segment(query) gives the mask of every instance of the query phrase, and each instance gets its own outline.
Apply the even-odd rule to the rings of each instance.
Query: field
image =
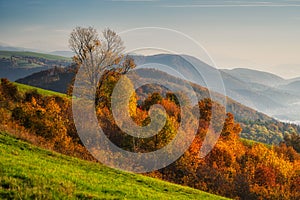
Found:
[[[66,156],[38,148],[11,136],[6,133],[0,132],[0,199],[76,199],[80,198],[89,199],[226,199],[224,198],[186,187],[176,185],[140,175],[128,173],[108,168],[97,163],[89,162]]]
[[[59,56],[47,54],[38,53],[34,52],[22,51],[0,51],[0,58],[10,58],[12,56],[18,56],[23,57],[27,56],[32,57],[45,59],[50,60],[54,60],[54,61],[58,60],[67,61],[71,61],[71,58],[70,58]]]
[[[57,92],[52,91],[43,89],[36,87],[27,85],[14,82],[13,84],[14,84],[18,87],[18,91],[22,94],[29,91],[36,90],[39,94],[49,96],[54,96],[52,95],[63,97],[68,97],[66,96],[68,95]]]

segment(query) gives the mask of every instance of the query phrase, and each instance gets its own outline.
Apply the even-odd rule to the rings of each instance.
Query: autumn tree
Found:
[[[91,27],[86,28],[80,27],[76,27],[70,35],[69,41],[69,45],[71,49],[75,54],[73,60],[81,67],[84,74],[81,78],[82,84],[88,84],[88,87],[91,88],[98,86],[100,89],[104,80],[113,72],[124,74],[130,70],[130,69],[135,67],[135,64],[132,58],[123,54],[124,47],[123,42],[121,38],[117,33],[112,30],[108,28],[104,30],[100,36],[97,32],[95,28]]]
[[[20,97],[20,96],[17,89],[17,86],[12,83],[7,79],[6,78],[2,78],[0,82],[1,82],[1,84],[0,91],[4,98],[11,100],[16,101],[21,98]]]
[[[287,146],[291,146],[292,147],[299,153],[300,153],[300,135],[295,133],[287,135],[284,138],[284,142]]]

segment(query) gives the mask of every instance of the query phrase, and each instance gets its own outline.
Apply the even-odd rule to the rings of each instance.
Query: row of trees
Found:
[[[186,185],[233,198],[250,199],[296,199],[300,197],[300,192],[298,182],[300,178],[299,167],[299,154],[296,153],[297,147],[297,140],[293,137],[286,138],[286,144],[269,148],[262,144],[245,145],[240,141],[239,136],[241,129],[239,125],[234,122],[234,115],[228,114],[219,140],[209,155],[202,159],[198,158],[204,136],[215,130],[209,130],[209,125],[212,115],[211,113],[212,105],[216,103],[208,99],[203,99],[194,109],[199,109],[200,113],[199,128],[196,137],[188,151],[175,162],[167,167],[151,174],[153,176],[177,183]],[[140,152],[147,152],[156,150],[165,146],[173,139],[181,119],[181,108],[175,94],[169,93],[162,97],[159,93],[153,92],[136,108],[139,97],[137,96],[130,101],[130,113],[136,124],[143,126],[149,124],[149,116],[148,111],[151,106],[155,104],[161,104],[165,109],[168,115],[164,128],[156,135],[150,138],[142,139],[136,139],[120,130],[114,120],[111,110],[110,100],[112,91],[122,72],[125,73],[135,65],[131,62],[130,68],[122,66],[111,69],[107,69],[112,65],[99,63],[95,66],[107,67],[102,69],[97,69],[102,71],[106,76],[101,77],[98,89],[98,93],[100,97],[105,97],[107,103],[98,104],[97,111],[99,123],[109,138],[117,145],[129,151]],[[98,47],[103,51],[95,51],[95,55],[101,57],[108,55],[102,52],[110,52],[106,45],[112,40],[107,40],[107,36],[111,35],[118,38],[114,42],[116,50],[112,50],[112,59],[114,64],[119,64],[121,59],[117,56],[123,48],[121,40],[112,31],[107,30],[103,31],[104,41],[99,43],[97,38],[93,39],[96,45],[103,44]],[[89,34],[95,35],[95,30],[76,28],[71,35],[70,44],[80,61],[81,66],[84,62],[93,61],[92,55],[94,50],[87,45],[83,52],[89,52],[90,57],[81,57],[78,46],[71,45],[76,41],[81,41],[72,36],[88,30]],[[219,112],[221,115],[223,107],[219,106]],[[185,131],[187,135],[191,132],[188,128]],[[189,117],[193,118],[192,113]],[[213,120],[218,122],[217,118]]]
[[[297,137],[290,137],[285,144],[269,147],[259,143],[249,144],[243,143],[239,137],[241,130],[240,126],[234,122],[233,114],[228,114],[219,140],[211,152],[203,159],[198,158],[204,136],[210,132],[208,124],[211,117],[211,109],[213,102],[207,98],[198,104],[201,114],[197,134],[189,149],[175,162],[167,167],[147,175],[180,184],[189,186],[213,193],[233,198],[248,199],[299,199],[300,161],[299,155],[293,147],[298,141]],[[47,147],[62,153],[79,157],[83,159],[93,160],[92,156],[82,145],[78,137],[72,120],[71,103],[69,98],[50,96],[43,96],[34,91],[22,93],[17,90],[16,86],[6,80],[2,80],[0,89],[1,93],[0,99],[2,124],[6,124],[6,128],[18,129],[18,136],[29,139],[37,136],[45,140],[38,140],[36,144],[43,145],[38,142],[47,143]],[[131,115],[137,124],[146,126],[149,122],[148,108],[155,104],[161,104],[167,111],[167,121],[163,129],[156,135],[150,138],[136,139],[120,130],[114,120],[109,104],[98,104],[97,109],[99,124],[111,141],[120,147],[128,151],[139,152],[151,152],[165,146],[174,138],[181,118],[180,108],[172,92],[165,96],[156,93],[149,96],[142,106],[137,107],[135,102],[138,98],[132,101]],[[117,81],[117,76],[108,80]],[[97,147],[97,137],[93,142]],[[108,81],[103,84],[104,89]],[[191,130],[186,130],[187,134]]]
[[[210,120],[215,117],[214,122],[218,123],[224,108],[209,99],[204,99],[195,106],[191,108],[188,121],[192,122],[196,119],[194,114],[197,109],[200,113],[200,118],[197,122],[199,126],[196,136],[188,150],[175,162],[164,168],[146,175],[189,186],[216,194],[233,198],[248,199],[300,199],[300,160],[299,155],[296,151],[299,143],[297,136],[286,137],[286,142],[278,146],[269,147],[259,143],[245,144],[240,139],[241,127],[234,120],[234,116],[228,113],[219,139],[212,151],[204,158],[199,158],[199,153],[202,146],[204,135],[213,134],[214,130],[209,128]],[[148,95],[145,100],[139,103],[139,96],[134,94],[130,97],[129,106],[129,114],[137,125],[145,126],[152,122],[148,111],[152,105],[159,104],[164,107],[167,113],[165,124],[158,134],[149,138],[135,138],[120,129],[116,123],[112,113],[111,100],[113,89],[124,73],[135,66],[133,60],[121,54],[122,43],[118,35],[109,29],[104,31],[102,40],[100,39],[93,28],[76,28],[71,35],[70,44],[76,54],[75,61],[84,66],[86,79],[89,85],[97,85],[96,111],[99,124],[112,142],[125,150],[135,152],[151,152],[167,145],[176,135],[182,117],[181,108],[175,93],[168,93],[163,95],[154,92]],[[83,159],[94,160],[83,146],[76,132],[72,117],[71,99],[67,97],[43,96],[36,91],[19,92],[15,85],[2,78],[0,90],[0,118],[5,126],[1,126],[2,129],[18,129],[17,135],[31,141],[29,137],[42,138],[36,141],[37,146],[41,142],[46,143],[48,147],[59,152],[79,157]],[[96,135],[89,145],[97,147],[99,143]],[[211,112],[213,105],[216,105],[218,116],[213,116]],[[193,132],[187,126],[184,133],[188,136]],[[102,73],[104,77],[98,77]],[[119,104],[120,108],[125,105]],[[96,154],[102,152],[92,152]]]
[[[69,155],[78,157],[89,160],[95,160],[81,144],[75,129],[72,118],[71,103],[69,98],[54,96],[44,96],[40,94],[35,90],[23,92],[19,92],[17,86],[6,79],[1,79],[0,92],[1,128],[15,134],[19,137],[34,143],[36,145],[41,146]]]
[[[213,102],[209,99],[204,99],[197,104],[200,111],[199,128],[196,137],[188,150],[177,161],[163,169],[148,174],[148,175],[175,183],[189,186],[213,193],[233,198],[248,199],[298,199],[300,194],[298,183],[300,176],[300,157],[291,144],[297,141],[282,143],[278,146],[274,146],[270,147],[260,143],[249,144],[240,140],[241,127],[234,120],[234,116],[228,112],[228,114],[219,140],[211,152],[203,159],[199,159],[199,154],[202,144],[204,136],[213,132],[208,126],[212,116],[211,111]],[[149,117],[147,112],[152,105],[157,104],[161,104],[165,109],[168,115],[166,124],[162,130],[154,137],[143,139],[134,139],[122,131],[118,127],[115,123],[109,105],[97,109],[100,124],[104,129],[109,139],[119,146],[129,151],[140,152],[150,152],[161,148],[167,145],[174,137],[178,128],[181,116],[181,109],[174,94],[168,93],[163,96],[158,93],[154,93],[149,95],[135,111],[132,116],[136,123],[140,125],[147,125]],[[191,130],[185,129],[187,136]],[[219,109],[223,109],[220,105]]]

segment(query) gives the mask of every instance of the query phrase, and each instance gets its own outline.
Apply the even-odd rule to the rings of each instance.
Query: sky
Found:
[[[68,50],[68,42],[69,34],[75,26],[92,26],[100,31],[108,27],[119,33],[129,30],[145,27],[159,27],[163,30],[169,30],[170,35],[178,33],[184,35],[200,45],[215,63],[218,68],[247,68],[270,72],[286,78],[300,77],[300,0],[265,0],[261,1],[241,0],[194,0],[190,1],[166,0],[90,0],[83,1],[71,0],[53,0],[49,1],[27,0],[0,0],[0,44],[36,49],[45,51]],[[159,41],[162,46],[166,48],[175,46],[182,47],[182,52],[177,53],[197,55],[197,48],[191,48],[189,52],[184,51],[189,48],[189,42],[177,42],[175,35],[167,40],[158,40],[159,35],[145,34],[144,40],[151,42]],[[126,36],[124,40],[126,46],[138,46],[137,42],[131,39],[126,42]],[[173,37],[174,42],[170,41]]]

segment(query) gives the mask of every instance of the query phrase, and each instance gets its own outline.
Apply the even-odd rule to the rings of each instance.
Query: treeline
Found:
[[[240,140],[241,126],[234,121],[234,116],[228,113],[218,142],[209,154],[201,159],[199,154],[205,135],[214,131],[209,128],[209,122],[214,117],[211,112],[212,106],[216,106],[220,115],[224,108],[209,99],[204,99],[190,109],[190,122],[194,119],[193,111],[198,109],[200,113],[200,119],[198,119],[199,128],[190,148],[174,163],[164,168],[146,175],[189,186],[216,194],[238,199],[300,199],[300,158],[298,153],[299,135],[293,135],[293,137],[286,137],[286,142],[279,145],[270,147],[257,143],[247,145]],[[1,128],[35,144],[66,154],[89,160],[94,160],[93,158],[80,142],[72,118],[71,99],[66,97],[48,96],[42,96],[36,91],[19,92],[17,86],[2,78],[0,89],[0,114]],[[174,137],[181,121],[181,107],[175,94],[168,92],[163,95],[154,91],[146,97],[143,101],[139,101],[139,95],[133,95],[130,99],[129,108],[131,117],[138,125],[145,126],[151,122],[148,112],[152,104],[161,104],[167,112],[166,124],[158,134],[150,138],[136,139],[120,130],[113,118],[110,101],[112,89],[121,76],[117,73],[113,73],[104,82],[97,92],[96,112],[98,117],[99,124],[112,142],[125,150],[135,152],[150,152],[161,148],[168,144]],[[187,135],[193,130],[185,129]],[[214,119],[218,124],[218,117]],[[97,137],[94,141],[97,146]]]
[[[241,124],[243,129],[241,136],[244,138],[257,141],[268,144],[279,144],[283,141],[285,137],[289,137],[294,134],[298,135],[300,131],[300,127],[296,125],[292,124],[284,123],[272,120],[267,121],[261,120],[257,120],[253,121],[249,120],[241,120]]]
[[[70,83],[71,83],[75,76],[76,68],[74,65],[70,65],[70,66],[62,68],[63,67],[55,67],[51,69],[44,70],[38,73],[34,73],[24,78],[23,78],[16,80],[16,82],[41,88],[48,90],[50,90],[62,93],[67,93],[68,87]]]
[[[227,98],[226,107],[227,112],[234,113],[234,119],[241,125],[242,131],[240,137],[247,139],[272,145],[273,144],[277,145],[284,141],[284,138],[294,134],[300,134],[300,126],[292,124],[281,122],[255,110],[245,106],[231,99]],[[139,69],[135,72],[143,77],[151,76],[154,72],[158,79],[162,79],[168,82],[176,82],[176,87],[180,88],[185,82],[166,73],[153,69],[141,70],[143,69]],[[136,91],[138,95],[140,100],[146,99],[148,95],[154,92],[158,92],[164,96],[166,93],[171,92],[165,87],[160,85],[156,85],[146,84],[141,87]],[[192,84],[193,89],[196,93],[200,99],[209,98],[210,95],[207,89],[196,84]],[[217,97],[221,95],[218,94],[213,94]],[[222,99],[221,97],[218,98]]]
[[[25,56],[11,55],[9,59],[5,57],[0,58],[4,60],[5,59],[10,61],[12,67],[22,67],[27,66],[26,64],[30,65],[32,64],[50,67],[61,66],[68,66],[70,63],[70,61],[62,60],[50,60],[45,58],[41,58],[33,56]]]
[[[239,122],[242,128],[241,137],[246,139],[253,140],[264,143],[272,145],[273,143],[277,145],[284,141],[284,138],[290,135],[295,134],[300,134],[300,126],[292,124],[281,122],[270,117],[262,113],[260,113],[252,109],[242,106],[238,103],[228,99],[227,106],[227,111],[235,114],[235,120]]]
[[[300,126],[280,122],[254,110],[232,100],[228,98],[227,101],[227,111],[233,113],[234,113],[236,121],[242,126],[243,130],[240,136],[244,138],[270,144],[278,144],[284,140],[285,135],[294,134],[292,133],[300,134]],[[47,70],[34,74],[22,79],[17,80],[17,82],[34,86],[41,88],[63,93],[67,93],[69,84],[71,83],[75,76],[76,66],[71,66],[64,68],[56,68]],[[147,70],[140,69],[136,70],[137,78],[140,76],[144,77],[151,76],[151,73],[155,73],[158,79],[174,82],[176,83],[176,87],[180,88],[181,84],[186,84],[187,82],[181,80],[169,75],[170,74],[148,69]],[[170,91],[166,88],[160,85],[150,85],[148,84],[138,88],[136,92],[139,96],[139,101],[138,103],[146,99],[148,95],[154,92],[158,92],[163,95]],[[202,99],[209,96],[208,90],[198,85],[192,83],[192,86],[197,95]]]
[[[222,118],[222,113],[224,108],[209,99],[204,99],[198,103],[198,108],[195,107],[191,110],[199,109],[200,113],[199,126],[196,137],[188,150],[177,161],[163,169],[148,174],[148,175],[175,183],[192,187],[213,193],[233,198],[248,199],[298,199],[300,196],[300,188],[298,183],[300,180],[300,155],[295,151],[297,142],[300,137],[298,134],[294,138],[290,138],[291,142],[282,143],[278,146],[275,145],[271,147],[258,143],[246,144],[240,140],[241,126],[236,123],[232,114],[228,112],[219,140],[211,152],[203,159],[199,159],[199,153],[202,146],[203,139],[206,134],[211,134],[214,130],[209,129],[209,122],[215,117],[213,121],[218,122],[218,118]],[[152,91],[145,100],[138,104],[140,107],[135,109],[131,115],[137,124],[144,125],[148,123],[148,116],[147,112],[152,105],[157,104],[161,104],[166,110],[168,114],[166,126],[162,130],[157,136],[149,139],[141,139],[137,140],[133,143],[132,137],[127,135],[120,130],[114,122],[109,104],[102,104],[98,111],[99,121],[105,129],[112,141],[119,146],[130,151],[139,152],[145,152],[157,150],[168,144],[173,138],[180,121],[180,107],[178,100],[174,94],[166,92],[161,95],[154,90],[155,86]],[[213,116],[211,112],[213,105],[218,108],[219,117]],[[109,98],[110,94],[109,90],[100,90],[100,94]],[[139,98],[138,96],[132,99],[130,104],[133,108]],[[106,85],[113,85],[119,78],[114,78]],[[191,130],[187,129],[185,131],[188,136]]]
[[[6,79],[1,79],[0,94],[0,126],[1,130],[7,131],[19,137],[36,145],[46,148],[68,155],[74,156],[88,160],[95,160],[81,144],[75,129],[72,118],[71,102],[69,98],[57,96],[44,96],[40,94],[35,90],[23,92],[19,92],[17,86]]]

